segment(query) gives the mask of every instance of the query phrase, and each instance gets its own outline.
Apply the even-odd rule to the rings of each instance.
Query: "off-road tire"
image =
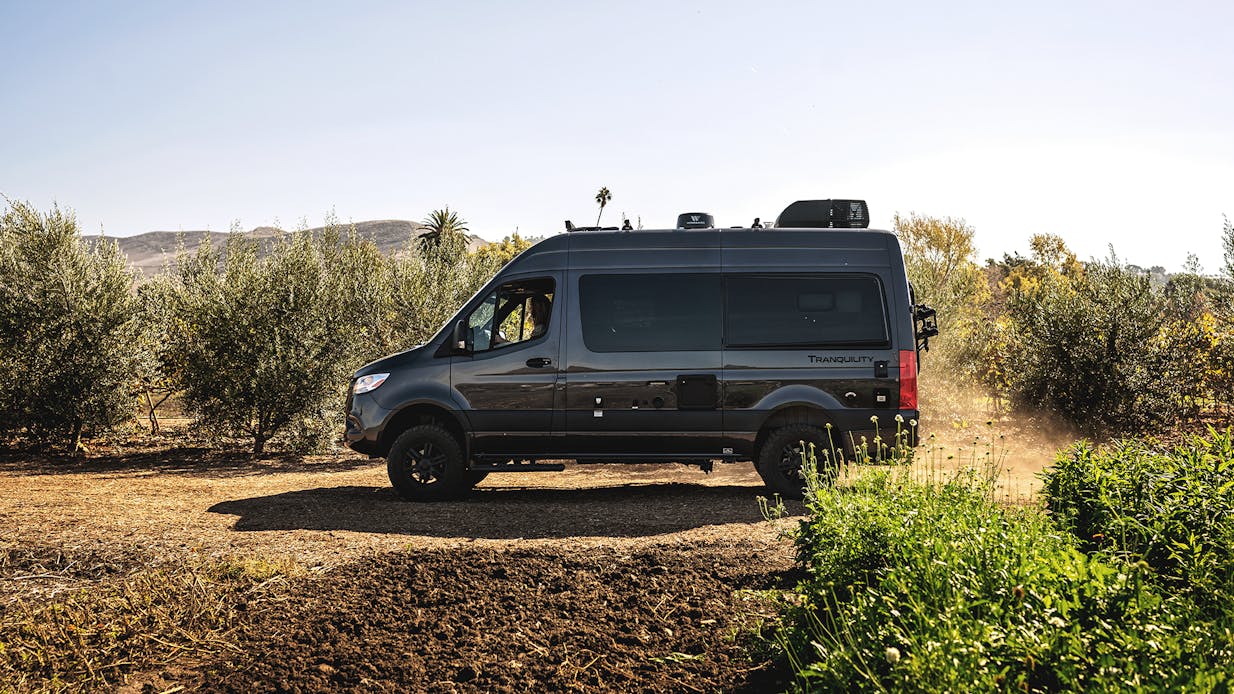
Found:
[[[819,427],[805,424],[793,424],[776,429],[767,436],[759,451],[756,469],[770,491],[788,499],[802,499],[805,485],[801,472],[803,444],[806,451],[813,442],[820,473],[828,473],[823,467],[829,464],[829,458],[822,454],[830,449],[827,433]],[[832,480],[834,475],[828,475]]]
[[[387,469],[390,480],[398,495],[407,501],[437,501],[457,498],[463,495],[471,486],[465,464],[461,445],[448,431],[434,424],[422,424],[408,429],[398,436],[391,447],[387,459]]]

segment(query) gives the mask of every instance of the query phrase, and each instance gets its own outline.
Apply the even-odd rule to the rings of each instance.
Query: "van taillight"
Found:
[[[918,406],[917,379],[917,353],[913,350],[901,350],[899,354],[899,371],[900,377],[899,408],[906,410],[916,410]]]

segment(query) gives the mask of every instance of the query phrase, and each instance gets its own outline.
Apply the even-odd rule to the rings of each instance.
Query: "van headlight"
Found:
[[[360,394],[367,393],[377,389],[386,381],[390,374],[388,373],[377,373],[360,377],[353,383],[353,394]]]

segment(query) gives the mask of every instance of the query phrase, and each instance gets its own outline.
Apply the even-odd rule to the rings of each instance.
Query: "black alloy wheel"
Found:
[[[394,442],[387,457],[387,471],[392,484],[401,498],[411,501],[433,501],[456,498],[462,495],[470,486],[464,465],[461,445],[449,432],[435,424],[422,424],[404,431]]]

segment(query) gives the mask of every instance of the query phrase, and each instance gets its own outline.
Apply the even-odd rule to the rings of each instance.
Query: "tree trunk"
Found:
[[[159,423],[157,417],[156,410],[150,395],[148,387],[143,390],[148,408],[148,417],[151,427],[151,435],[154,436],[159,434]]]
[[[74,423],[71,435],[71,457],[76,458],[78,457],[83,448],[81,441],[83,430],[82,422],[79,421]]]

